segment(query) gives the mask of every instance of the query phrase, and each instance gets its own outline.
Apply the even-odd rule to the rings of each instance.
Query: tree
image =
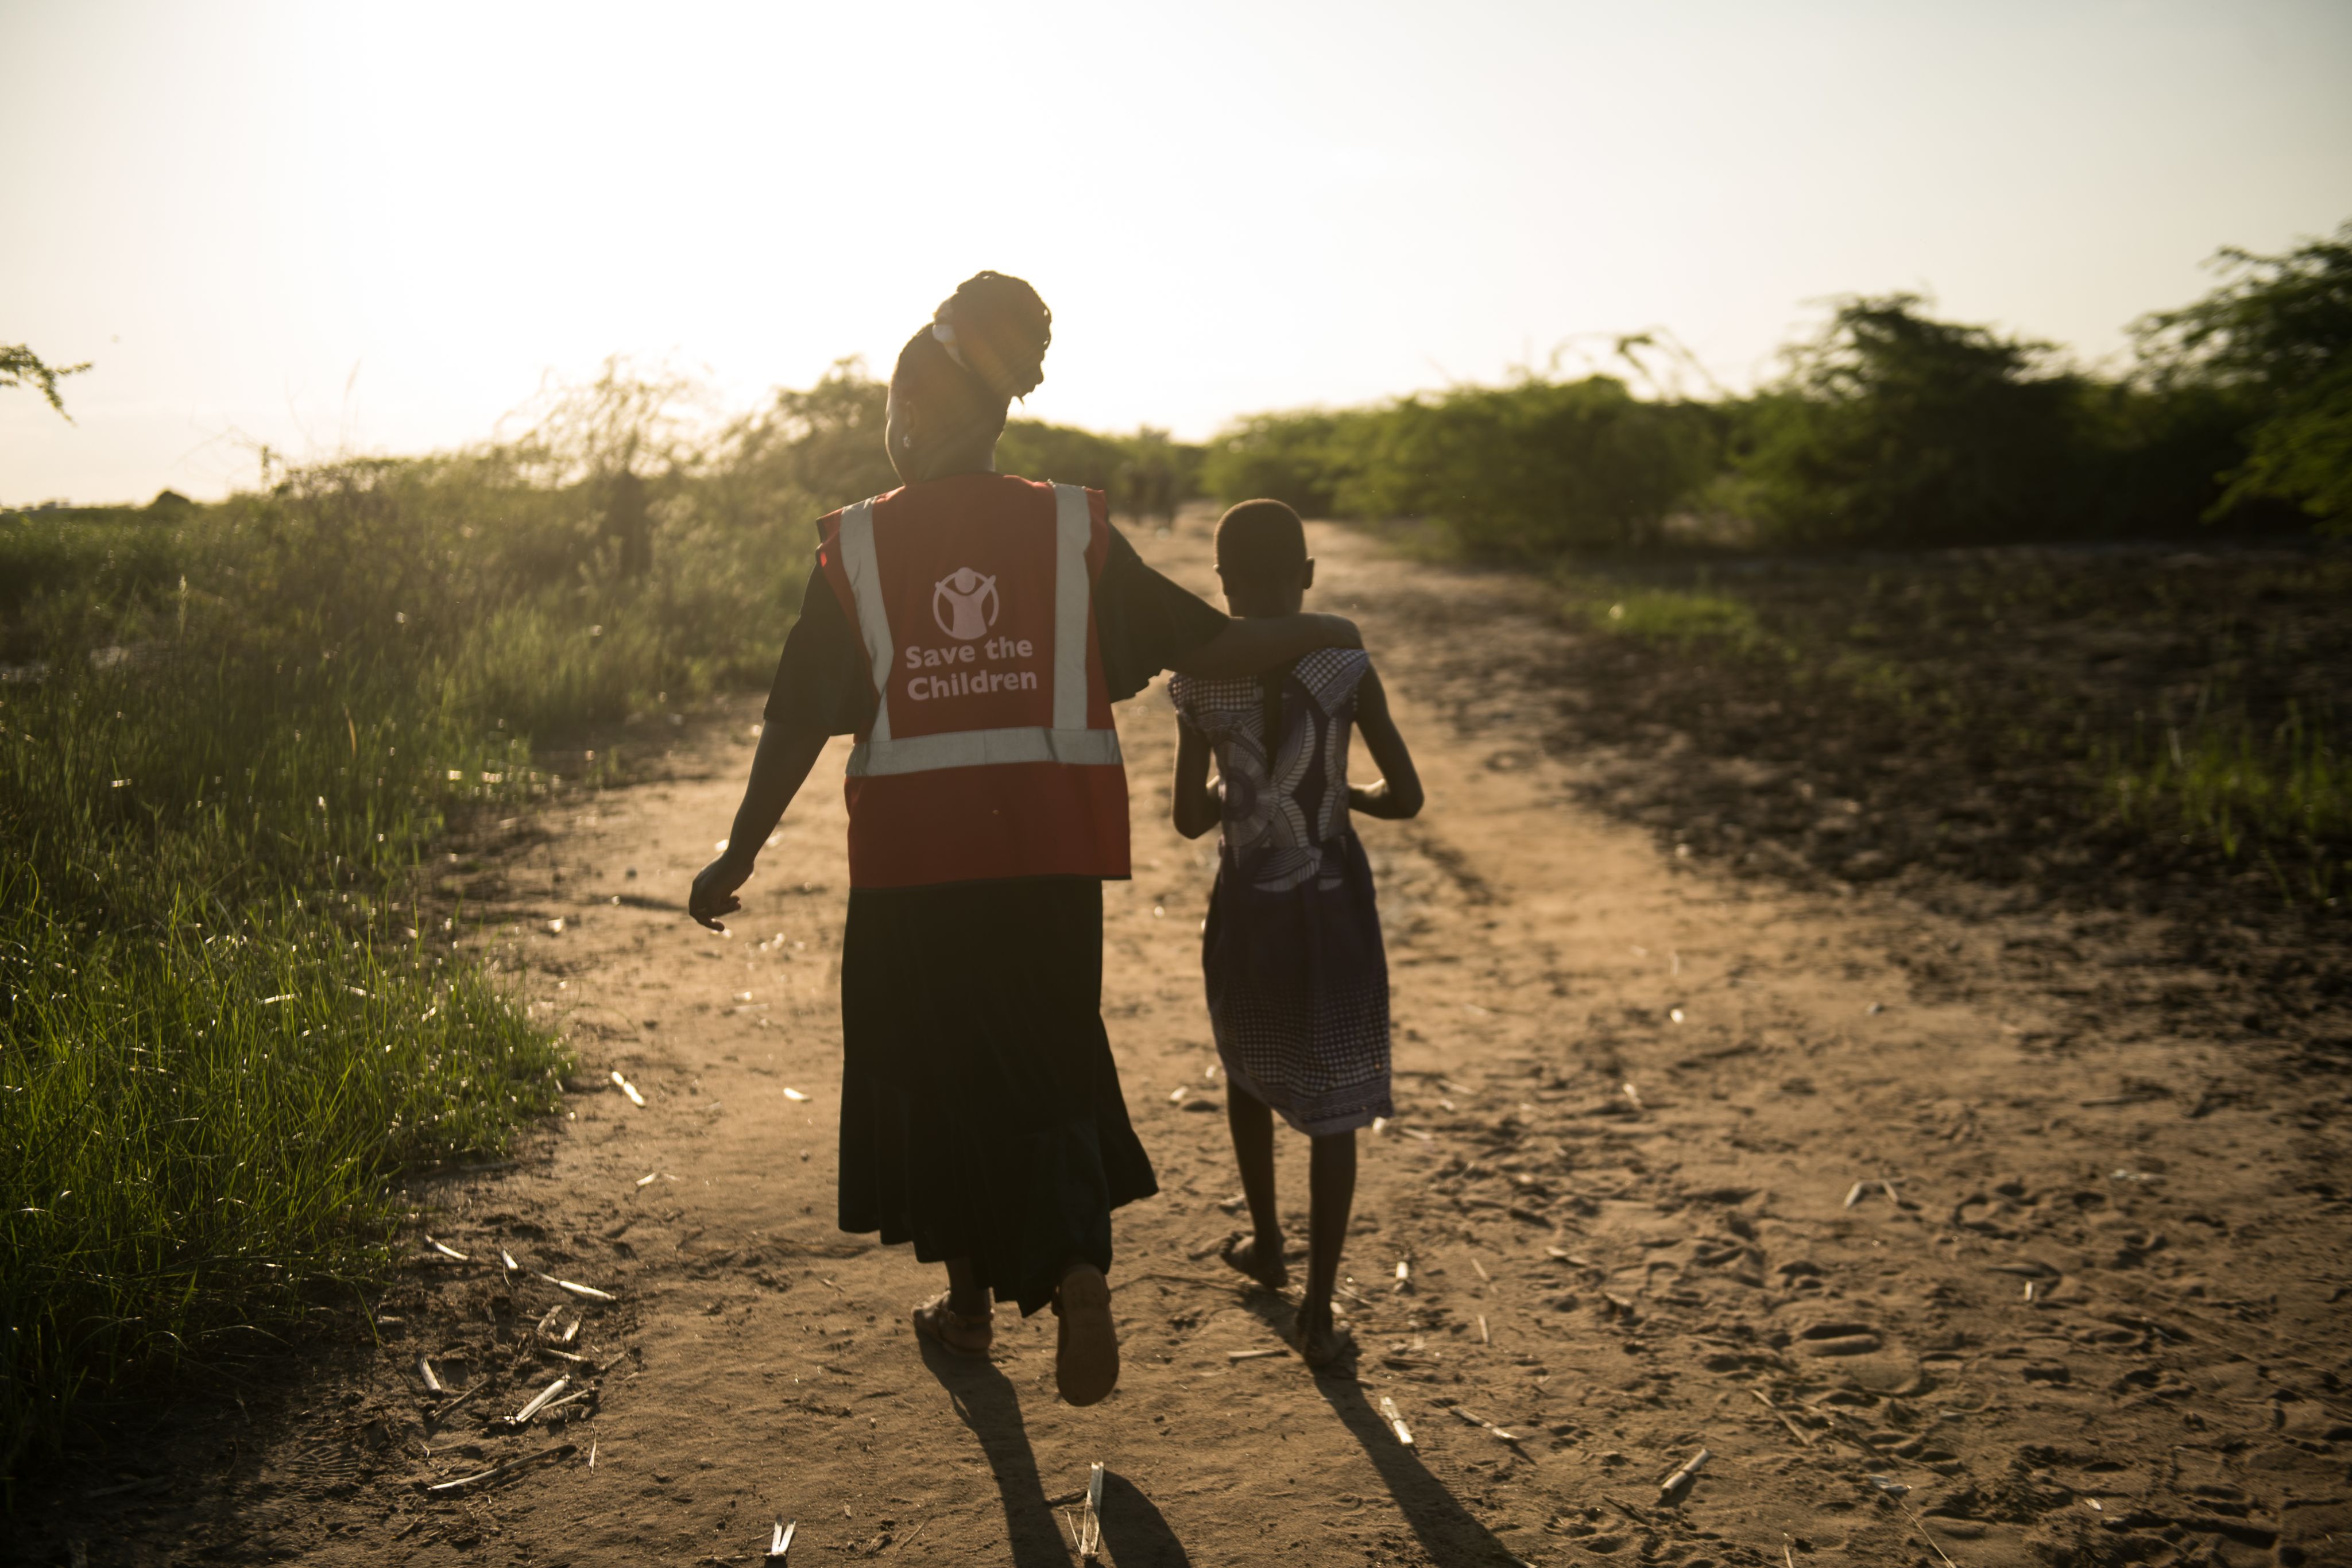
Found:
[[[44,362],[27,345],[0,345],[0,387],[36,386],[54,411],[72,423],[56,385],[60,379],[90,370],[90,362],[56,368]]]
[[[2229,279],[2203,298],[2179,310],[2152,314],[2135,326],[2147,376],[2160,385],[2203,384],[2242,396],[2255,417],[2247,430],[2245,460],[2221,476],[2227,486],[2210,517],[2253,501],[2273,499],[2294,503],[2333,532],[2352,532],[2352,221],[2347,221],[2331,239],[2309,239],[2283,256],[2261,256],[2233,247],[2220,252],[2214,261]]]
[[[1916,294],[1843,299],[1820,339],[1793,351],[1790,377],[1743,410],[1742,476],[1768,534],[1775,542],[1813,546],[1990,544],[2020,541],[2070,532],[2079,515],[2084,380],[2054,365],[2052,345],[2001,336],[1990,328],[1935,320]]]

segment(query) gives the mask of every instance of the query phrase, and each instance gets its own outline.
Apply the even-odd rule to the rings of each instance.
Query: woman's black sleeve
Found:
[[[831,735],[855,733],[869,721],[875,704],[868,661],[820,566],[812,569],[804,591],[800,614],[787,636],[764,710],[764,722],[796,727],[819,727]]]
[[[1096,584],[1094,600],[1097,638],[1110,699],[1118,702],[1139,692],[1159,672],[1171,668],[1223,630],[1229,618],[1189,591],[1147,566],[1123,535],[1112,528],[1108,559]]]

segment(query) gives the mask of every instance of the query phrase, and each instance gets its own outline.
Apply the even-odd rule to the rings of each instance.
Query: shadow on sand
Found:
[[[1523,1562],[1475,1519],[1423,1462],[1418,1449],[1402,1446],[1351,1370],[1356,1357],[1352,1354],[1314,1378],[1316,1389],[1366,1452],[1404,1519],[1433,1562],[1448,1564],[1523,1565]],[[1287,1342],[1297,1310],[1279,1294],[1259,1289],[1249,1291],[1248,1309]]]
[[[1402,1446],[1353,1375],[1342,1373],[1317,1376],[1316,1387],[1366,1452],[1408,1523],[1433,1562],[1450,1564],[1520,1564],[1521,1561],[1466,1511],[1444,1485],[1423,1466],[1417,1449]]]
[[[1189,1568],[1192,1561],[1154,1504],[1126,1478],[1107,1470],[1100,1521],[1108,1558],[1118,1568]]]
[[[952,1400],[956,1413],[979,1440],[999,1490],[1015,1568],[1069,1568],[1072,1554],[1066,1531],[1044,1491],[1014,1387],[991,1362],[954,1355],[926,1339],[920,1348],[927,1366]],[[1190,1568],[1191,1560],[1156,1507],[1127,1479],[1107,1472],[1100,1520],[1106,1560],[1120,1568]]]

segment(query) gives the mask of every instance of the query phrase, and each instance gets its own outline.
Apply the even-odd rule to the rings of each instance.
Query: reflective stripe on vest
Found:
[[[989,765],[1045,762],[1086,766],[1119,766],[1122,760],[1116,729],[1087,727],[1087,658],[1091,586],[1087,559],[1092,528],[1087,492],[1080,486],[1055,485],[1056,530],[1052,726],[956,731],[899,738],[892,735],[888,695],[897,652],[887,617],[874,537],[872,500],[862,501],[843,510],[838,535],[842,566],[855,601],[857,624],[868,652],[875,688],[881,695],[869,736],[854,746],[846,770],[851,778],[877,777]]]

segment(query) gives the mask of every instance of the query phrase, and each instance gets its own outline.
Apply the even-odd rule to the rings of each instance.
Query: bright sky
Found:
[[[962,276],[987,266],[1030,277],[1057,318],[1035,416],[1116,430],[1149,422],[1198,438],[1236,413],[1496,378],[1601,334],[1667,326],[1727,384],[1751,385],[1829,295],[1903,288],[1931,291],[1945,311],[2116,356],[2132,317],[2202,291],[2200,262],[2224,243],[2273,250],[2352,215],[2352,6],[2338,1],[1625,4],[1086,4],[362,5],[1,0],[0,340],[97,368],[68,382],[69,425],[25,391],[0,393],[0,501],[142,499],[163,485],[205,497],[252,480],[258,444],[297,455],[421,450],[481,439],[550,374],[583,378],[614,351],[702,375],[737,410],[856,352],[880,367]]]

